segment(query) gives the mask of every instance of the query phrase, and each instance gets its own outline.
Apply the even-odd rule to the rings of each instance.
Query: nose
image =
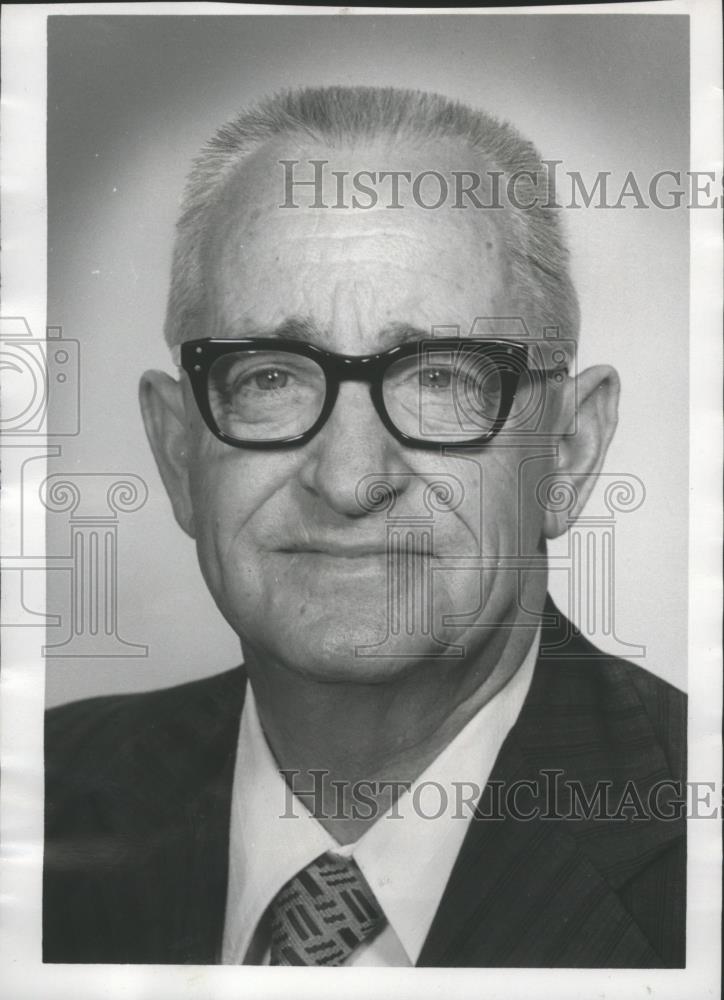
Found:
[[[373,406],[367,386],[354,382],[342,382],[332,413],[323,428],[308,446],[307,456],[300,470],[300,479],[304,488],[325,502],[335,513],[349,517],[361,517],[369,512],[369,507],[361,504],[358,488],[364,478],[374,475],[384,482],[386,474],[398,473],[390,478],[391,487],[397,495],[406,490],[409,477],[398,474],[410,470],[404,456],[404,448],[385,428]]]

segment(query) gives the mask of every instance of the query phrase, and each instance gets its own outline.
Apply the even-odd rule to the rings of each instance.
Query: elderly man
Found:
[[[618,376],[609,366],[573,369],[578,308],[544,166],[531,146],[507,125],[441,97],[393,90],[331,88],[280,95],[221,129],[195,162],[178,228],[166,333],[180,376],[148,371],[140,384],[147,433],[178,523],[196,542],[202,572],[219,609],[243,642],[244,666],[182,687],[84,702],[54,710],[49,719],[44,949],[46,961],[426,966],[675,966],[684,964],[684,837],[680,809],[659,793],[684,779],[684,696],[644,670],[606,656],[589,645],[547,600],[546,540],[561,534],[589,496],[617,422]],[[564,513],[541,497],[545,482],[571,490],[574,506]]]

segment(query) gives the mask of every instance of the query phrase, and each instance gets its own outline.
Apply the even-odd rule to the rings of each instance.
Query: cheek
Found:
[[[462,501],[455,513],[459,526],[458,532],[467,547],[460,555],[475,556],[494,556],[498,554],[513,555],[515,551],[520,504],[519,491],[519,457],[509,449],[491,449],[482,454],[472,455],[457,463],[455,475],[461,486]]]
[[[200,559],[207,564],[214,562],[229,569],[254,559],[278,528],[280,500],[289,481],[295,474],[297,458],[293,455],[246,451],[229,447],[206,434],[197,442],[190,480],[190,485]]]
[[[552,459],[547,450],[501,448],[490,448],[484,453],[456,461],[454,475],[462,485],[462,501],[456,511],[450,515],[456,521],[454,549],[450,554],[470,557],[509,558],[539,554],[543,527],[543,513],[536,497],[537,484],[551,468]],[[489,565],[487,570],[494,573],[495,567]]]
[[[239,615],[243,608],[259,609],[265,604],[264,575],[260,571],[260,549],[255,529],[254,514],[264,503],[266,494],[259,480],[245,464],[246,454],[229,458],[225,455],[199,464],[191,483],[196,531],[196,546],[199,565],[206,584],[221,612],[237,632],[242,625]]]
[[[512,556],[516,554],[517,545],[519,496],[517,464],[514,457],[501,451],[493,454],[487,467],[484,482],[484,501],[483,514],[485,555]]]

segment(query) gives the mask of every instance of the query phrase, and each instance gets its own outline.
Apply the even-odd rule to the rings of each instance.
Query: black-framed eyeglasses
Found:
[[[281,338],[203,339],[184,342],[180,349],[181,367],[188,375],[197,405],[210,431],[229,446],[250,449],[277,449],[304,445],[318,433],[332,413],[342,381],[367,382],[374,407],[385,428],[402,444],[419,448],[438,448],[443,445],[481,446],[492,440],[508,420],[523,374],[533,379],[554,375],[562,379],[568,367],[529,368],[529,346],[509,341],[465,338],[436,338],[403,344],[381,353],[365,356],[349,356],[329,352],[311,344]]]

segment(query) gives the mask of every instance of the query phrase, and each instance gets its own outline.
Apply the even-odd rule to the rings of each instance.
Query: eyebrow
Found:
[[[278,326],[271,330],[260,330],[255,335],[305,342],[312,342],[320,337],[321,332],[318,326],[310,319],[299,317],[290,317]]]
[[[401,323],[392,323],[383,328],[380,332],[380,337],[384,339],[392,342],[392,346],[394,346],[412,341],[427,340],[433,339],[432,330],[427,331],[409,324]]]
[[[240,333],[228,332],[226,339],[232,340],[259,337],[267,337],[277,339],[287,339],[299,342],[316,344],[321,347],[320,341],[325,339],[323,331],[311,318],[291,316],[274,328],[260,328]],[[408,324],[395,322],[383,327],[379,334],[383,341],[390,341],[389,346],[393,347],[408,342],[429,339],[430,335],[421,329]],[[172,347],[172,358],[175,364],[180,364],[180,356],[181,344]]]
[[[310,319],[297,317],[291,317],[278,326],[271,330],[260,330],[254,335],[289,339],[297,341],[312,342],[318,341],[324,337],[324,333],[316,323]],[[390,342],[392,346],[413,341],[431,339],[431,333],[406,323],[395,322],[385,326],[379,331],[379,335],[382,340]]]
[[[311,318],[291,316],[274,328],[260,328],[240,334],[230,336],[229,339],[244,339],[248,337],[268,337],[276,339],[287,339],[299,342],[307,342],[321,346],[319,342],[326,339],[325,331],[316,324]],[[379,337],[391,347],[410,342],[432,339],[432,332],[406,323],[395,322],[388,324],[379,331]]]

